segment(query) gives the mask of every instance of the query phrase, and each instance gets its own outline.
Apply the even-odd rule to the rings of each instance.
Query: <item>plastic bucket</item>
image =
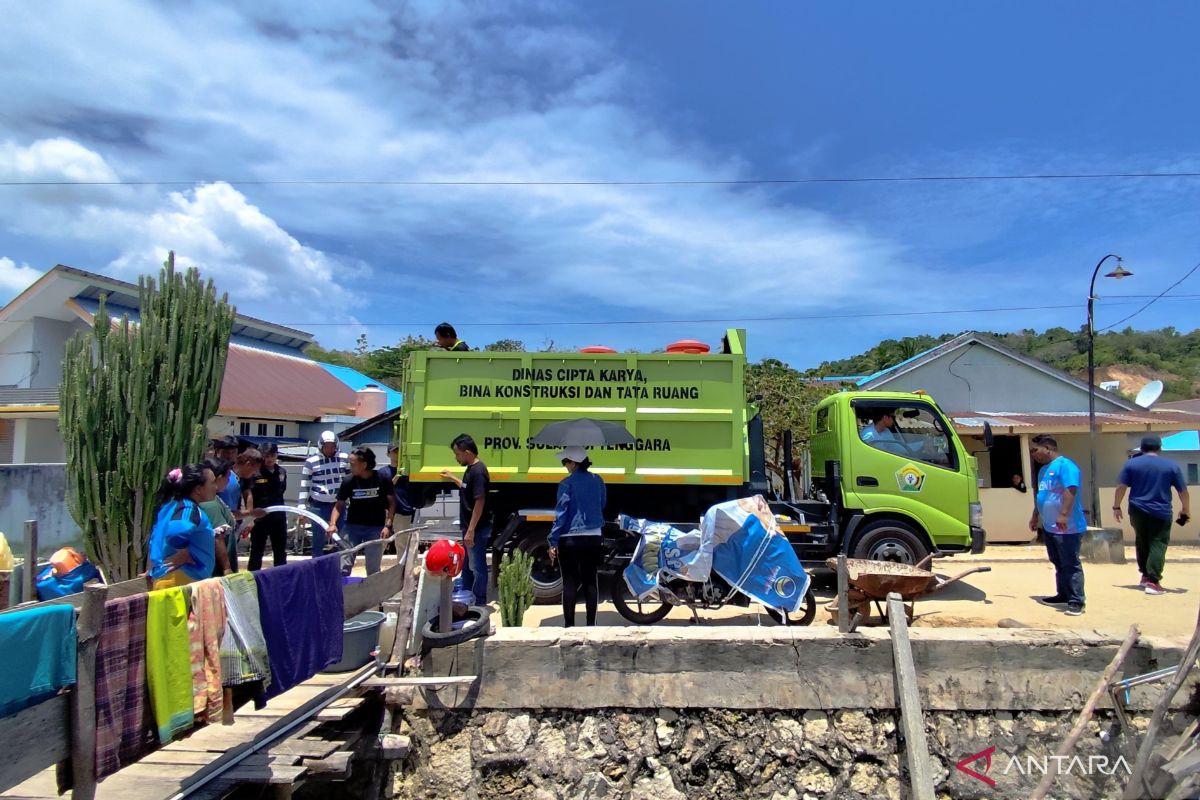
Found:
[[[367,610],[347,620],[343,623],[343,655],[340,661],[325,668],[324,672],[348,672],[359,668],[371,661],[379,639],[379,628],[386,616],[383,612]]]

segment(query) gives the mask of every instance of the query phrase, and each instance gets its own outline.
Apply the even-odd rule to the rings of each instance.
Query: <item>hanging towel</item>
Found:
[[[185,588],[177,587],[148,592],[146,632],[146,663],[151,702],[160,742],[165,745],[179,734],[189,729],[193,723],[193,687],[188,626],[187,594]]]
[[[64,604],[10,612],[0,615],[0,651],[3,655],[3,666],[0,670],[0,717],[7,716],[50,699],[62,689],[76,682],[76,631],[75,608]],[[337,604],[341,608],[340,596]]]
[[[156,741],[155,726],[147,698],[146,667],[146,638],[147,594],[139,594],[108,601],[105,605],[105,614],[96,654],[96,777],[104,777],[136,761],[155,748]]]
[[[197,721],[213,723],[222,720],[223,694],[221,672],[220,646],[226,622],[224,598],[219,581],[209,579],[191,584],[189,626],[190,648],[193,683],[193,710]]]
[[[266,695],[268,699],[306,680],[327,666],[340,660],[342,655],[343,603],[340,555],[334,554],[304,561],[299,561],[255,572],[263,631],[267,645],[272,684]]]
[[[267,648],[260,620],[260,609],[256,585],[253,575],[247,572],[241,572],[219,579],[224,596],[227,621],[220,648],[222,684],[226,686],[232,686],[259,681],[268,687],[271,680]]]

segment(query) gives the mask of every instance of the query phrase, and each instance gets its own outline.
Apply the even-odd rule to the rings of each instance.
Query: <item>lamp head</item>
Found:
[[[1116,266],[1111,272],[1106,273],[1105,277],[1110,278],[1120,279],[1132,276],[1134,274],[1124,268],[1122,260],[1119,257]]]

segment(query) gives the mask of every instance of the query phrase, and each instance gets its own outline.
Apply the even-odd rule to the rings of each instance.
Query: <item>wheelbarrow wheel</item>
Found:
[[[784,613],[773,608],[766,608],[768,615],[779,624],[807,626],[811,624],[815,618],[817,611],[817,604],[815,596],[810,586],[804,598],[802,610],[796,614],[790,614],[785,617]]]

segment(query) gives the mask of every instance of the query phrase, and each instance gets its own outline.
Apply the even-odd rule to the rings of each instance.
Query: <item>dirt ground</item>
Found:
[[[1014,547],[967,559],[945,559],[936,565],[937,574],[952,576],[978,565],[992,566],[991,572],[975,574],[916,604],[916,627],[994,627],[1002,620],[1014,620],[1026,627],[1097,631],[1122,638],[1131,624],[1137,623],[1143,633],[1187,640],[1195,629],[1200,592],[1200,552],[1195,548],[1179,549],[1179,559],[1173,563],[1169,554],[1163,585],[1169,592],[1161,596],[1147,596],[1138,585],[1139,575],[1130,550],[1130,563],[1123,565],[1084,563],[1087,609],[1082,617],[1068,617],[1062,611],[1038,604],[1034,598],[1054,593],[1054,570],[1047,561],[1037,560],[1039,549],[1032,547]],[[753,604],[750,608],[732,607],[701,613],[703,624],[726,625],[775,624]],[[561,606],[539,605],[528,611],[524,624],[534,626],[560,626],[563,622]],[[829,615],[822,607],[835,595],[835,582],[830,573],[817,573],[815,587],[820,604],[815,624],[828,624]],[[610,602],[602,602],[597,622],[601,625],[629,625],[617,612]],[[691,614],[685,609],[676,608],[660,625],[690,625]],[[583,604],[577,610],[577,625],[583,622]]]

